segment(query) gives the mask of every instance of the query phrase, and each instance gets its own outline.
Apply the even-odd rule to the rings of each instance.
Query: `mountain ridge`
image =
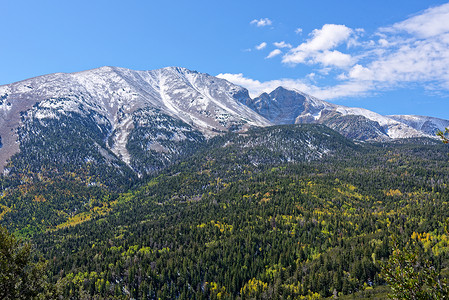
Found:
[[[197,143],[228,131],[244,132],[251,127],[263,127],[275,125],[315,123],[325,125],[351,139],[362,141],[386,142],[394,139],[403,138],[434,137],[431,131],[449,126],[449,121],[430,117],[384,116],[368,110],[343,106],[324,101],[297,90],[281,87],[252,99],[246,89],[223,79],[181,67],[168,67],[154,70],[138,71],[117,67],[105,66],[100,68],[72,73],[56,73],[35,77],[10,84],[0,86],[0,135],[2,146],[0,150],[0,172],[13,155],[20,152],[21,142],[18,133],[19,129],[27,128],[32,131],[34,127],[28,123],[38,122],[42,124],[48,119],[61,119],[68,114],[75,114],[92,126],[99,127],[105,145],[101,151],[107,162],[111,159],[103,151],[109,151],[132,169],[154,169],[137,167],[137,162],[152,161],[157,157],[163,161],[160,166],[187,153],[192,142]],[[159,131],[153,130],[151,126],[156,126]],[[60,126],[71,126],[69,122]],[[151,127],[144,120],[150,120]],[[173,138],[173,143],[165,142]],[[135,154],[130,154],[129,146]],[[134,156],[139,152],[140,158]]]
[[[416,125],[420,122],[413,123],[404,121],[405,117],[398,116],[394,117],[384,116],[369,110],[363,108],[349,107],[335,104],[324,101],[297,90],[283,87],[278,87],[270,93],[264,93],[257,97],[246,102],[247,105],[266,118],[276,124],[289,124],[312,123],[324,124],[350,138],[368,141],[387,141],[391,139],[403,138],[434,137],[435,132],[423,131]],[[433,121],[433,127],[441,130],[443,122],[435,122],[435,120],[445,121],[445,120],[429,117],[423,117]],[[359,126],[363,127],[365,132],[360,132],[356,135]],[[344,126],[341,128],[342,122]]]
[[[184,122],[207,137],[213,136],[230,129],[234,130],[256,125],[271,125],[268,121],[237,101],[249,96],[246,90],[221,79],[182,68],[172,67],[149,71],[137,71],[114,67],[104,67],[75,73],[58,73],[36,77],[8,85],[0,86],[0,96],[2,100],[0,104],[0,131],[4,143],[0,164],[4,166],[8,158],[19,151],[16,131],[20,127],[23,114],[35,110],[37,119],[56,117],[56,113],[76,112],[84,114],[88,111],[94,111],[108,126],[112,136],[111,150],[129,165],[130,159],[126,146],[129,134],[133,127],[132,114],[139,110],[150,107]]]

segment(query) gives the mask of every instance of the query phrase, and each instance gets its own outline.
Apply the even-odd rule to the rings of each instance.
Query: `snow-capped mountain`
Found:
[[[250,126],[269,126],[270,122],[243,104],[249,98],[247,90],[222,79],[182,68],[172,67],[149,71],[137,71],[113,67],[103,67],[98,69],[69,74],[61,73],[46,75],[7,85],[0,86],[0,134],[3,146],[0,151],[0,165],[4,166],[8,158],[19,151],[18,128],[33,120],[58,119],[62,116],[71,113],[92,117],[99,126],[105,126],[105,138],[108,142],[107,147],[129,165],[132,159],[127,148],[130,133],[143,122],[136,120],[137,111],[140,119],[150,118],[156,121],[155,114],[160,114],[167,118],[184,122],[182,127],[192,131],[197,131],[207,138],[229,130],[244,130]],[[169,153],[178,150],[165,148],[155,141],[157,135],[151,137],[152,142],[142,143],[149,149],[156,149],[160,152]],[[178,128],[170,127],[174,123],[169,121],[166,129],[175,134],[178,141],[187,140],[189,135],[178,132]]]
[[[365,109],[348,107],[332,104],[300,92],[280,87],[251,100],[246,89],[210,75],[175,67],[146,71],[137,71],[114,67],[103,67],[76,73],[57,73],[29,79],[0,87],[0,171],[9,163],[5,172],[41,172],[41,169],[56,170],[63,164],[65,170],[75,166],[80,170],[87,166],[97,166],[90,169],[105,174],[112,172],[123,174],[132,171],[143,174],[162,168],[168,164],[193,153],[209,138],[228,131],[245,131],[249,128],[286,124],[316,123],[323,124],[350,138],[363,141],[386,141],[399,138],[434,137],[434,131],[449,126],[449,121],[429,117],[407,116],[383,116]],[[38,162],[45,162],[45,168]]]
[[[280,87],[269,93],[264,93],[255,99],[251,99],[245,103],[254,110],[275,124],[289,124],[312,123],[324,124],[346,136],[355,139],[366,141],[387,141],[391,139],[404,138],[429,137],[434,137],[434,132],[426,129],[431,127],[436,128],[443,129],[449,121],[427,117],[417,117],[414,119],[407,116],[383,116],[374,112],[361,108],[355,108],[338,105],[327,102],[301,92]]]
[[[449,127],[449,120],[446,120],[438,118],[425,116],[409,115],[389,115],[388,117],[400,122],[406,124],[411,127],[428,134],[433,136],[439,130],[444,131],[444,127],[445,128]]]

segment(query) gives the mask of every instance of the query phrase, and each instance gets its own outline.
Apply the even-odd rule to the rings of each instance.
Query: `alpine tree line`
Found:
[[[45,228],[29,234],[37,252],[47,261],[46,270],[48,279],[63,298],[133,299],[208,299],[248,299],[315,299],[370,291],[386,284],[386,277],[380,274],[395,253],[393,249],[403,249],[413,244],[420,257],[435,269],[438,277],[446,271],[449,255],[449,236],[444,227],[449,214],[448,197],[449,164],[443,146],[407,144],[397,145],[355,145],[344,141],[331,155],[320,157],[303,154],[295,156],[279,142],[279,148],[264,147],[262,141],[267,132],[257,133],[253,137],[235,137],[230,144],[222,137],[212,142],[210,147],[198,152],[192,157],[144,179],[127,192],[113,192],[105,186],[85,186],[87,200],[97,203],[68,219],[74,223],[56,221]],[[279,141],[286,140],[293,133],[286,130],[285,136],[280,135]],[[7,226],[18,233],[22,230],[11,222]],[[46,190],[42,187],[33,190],[36,195]],[[46,185],[41,181],[30,186]]]

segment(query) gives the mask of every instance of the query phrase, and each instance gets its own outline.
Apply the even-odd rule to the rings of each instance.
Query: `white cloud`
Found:
[[[219,74],[225,78],[249,89],[252,96],[257,95],[263,92],[269,92],[280,85],[290,88],[297,89],[323,99],[333,99],[341,97],[351,97],[367,95],[388,89],[402,88],[412,85],[419,85],[436,93],[441,91],[447,94],[449,88],[449,3],[429,8],[401,22],[394,23],[390,26],[379,28],[376,32],[367,34],[363,29],[352,29],[344,25],[326,24],[320,29],[313,30],[305,41],[293,48],[283,47],[284,41],[273,44],[278,48],[272,52],[265,58],[270,58],[281,54],[281,49],[285,48],[287,52],[282,57],[282,62],[294,66],[298,64],[307,64],[311,69],[308,75],[301,79],[281,79],[262,82],[245,77],[241,74]],[[346,46],[346,51],[342,50],[342,46]],[[336,82],[333,86],[330,82]]]
[[[262,82],[252,79],[244,77],[242,73],[236,74],[225,73],[217,75],[218,79],[219,78],[225,79],[235,84],[245,87],[249,92],[251,97],[256,97],[265,92],[269,93],[278,87],[281,86],[302,91],[310,91],[310,86],[306,84],[301,80],[287,79],[274,80]]]
[[[359,80],[371,80],[373,76],[373,72],[369,69],[362,66],[358,64],[357,64],[349,71],[349,75],[347,76],[343,76],[340,78],[345,79],[352,78],[356,78]]]
[[[357,64],[351,68],[347,75],[348,80],[357,81],[371,81],[378,85],[392,87],[409,83],[415,83],[436,86],[447,90],[449,85],[449,3],[440,6],[427,9],[421,13],[389,27],[380,28],[378,43],[371,52],[374,56],[367,60],[364,65]]]
[[[350,82],[334,86],[322,87],[318,87],[300,79],[281,79],[262,82],[252,79],[244,77],[242,73],[234,74],[225,73],[217,75],[217,77],[227,80],[235,84],[245,87],[249,92],[251,97],[256,97],[265,92],[269,93],[280,86],[290,89],[292,89],[307,93],[321,99],[327,100],[350,96],[359,96],[365,94],[368,89],[369,91],[369,86],[355,82]],[[315,73],[311,76],[314,77]]]
[[[313,72],[308,74],[307,73],[306,77],[311,80],[315,80],[316,76],[317,75]]]
[[[276,56],[281,54],[282,52],[281,50],[277,49],[276,49],[272,51],[266,56],[266,59],[268,59]]]
[[[297,28],[295,31],[296,34],[301,34],[303,31],[303,29],[301,28]]]
[[[326,51],[319,53],[317,53],[314,59],[315,61],[320,63],[324,66],[334,66],[342,68],[352,65],[353,60],[351,56],[347,54],[342,53],[336,50],[330,51]]]
[[[267,44],[266,42],[264,42],[260,43],[261,44],[255,46],[256,50],[261,50],[265,48],[266,48]]]
[[[424,82],[433,80],[444,82],[449,80],[449,54],[447,49],[449,49],[449,33],[435,38],[424,40],[420,40],[408,39],[399,45],[391,49],[382,56],[378,57],[374,60],[369,62],[363,68],[364,72],[358,72],[359,67],[357,65],[349,72],[350,78],[354,79],[371,80],[381,82],[388,82],[391,84],[402,82],[410,82],[417,81]]]
[[[411,34],[413,34],[420,38],[427,38],[432,37],[443,34],[449,32],[449,3],[448,3],[435,7],[429,8],[422,13],[408,19],[404,21],[397,23],[390,27],[385,28],[381,28],[381,31],[389,32],[400,31],[405,31]]]
[[[262,18],[258,20],[256,19],[252,20],[250,23],[250,24],[255,25],[258,27],[262,27],[271,25],[272,23],[272,21],[270,19],[266,18]]]
[[[326,66],[330,66],[347,67],[352,61],[349,54],[344,54],[338,51],[328,51],[340,45],[344,42],[349,40],[350,36],[353,34],[353,30],[344,25],[326,24],[320,29],[314,29],[310,35],[312,37],[305,42],[294,48],[284,55],[282,62],[294,65],[301,63],[322,63]]]
[[[389,42],[385,39],[379,39],[378,41],[379,45],[383,47],[387,47],[389,44]]]
[[[292,45],[288,43],[284,42],[286,41],[282,41],[280,42],[274,42],[273,45],[278,48],[292,48]]]
[[[368,95],[371,90],[375,88],[371,82],[366,83],[364,82],[353,81],[349,81],[344,83],[333,86],[322,87],[318,89],[316,93],[311,95],[316,95],[316,97],[326,100],[330,100],[339,98],[348,97],[364,96]]]
[[[312,38],[305,43],[298,46],[297,49],[303,51],[314,51],[327,50],[335,47],[339,45],[350,37],[352,30],[344,25],[329,24],[325,24],[321,29],[317,29],[313,30],[311,34]]]

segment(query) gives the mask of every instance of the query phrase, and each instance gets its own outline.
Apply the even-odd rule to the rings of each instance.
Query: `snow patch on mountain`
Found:
[[[147,71],[136,71],[123,68],[106,67],[74,73],[58,73],[32,78],[0,87],[0,134],[3,146],[0,150],[0,172],[9,157],[19,150],[17,130],[22,125],[21,120],[23,114],[31,110],[35,120],[55,119],[72,112],[93,119],[97,124],[108,130],[107,145],[111,151],[129,165],[134,161],[127,147],[131,133],[135,128],[135,114],[139,111],[151,108],[145,113],[165,115],[158,126],[180,126],[184,128],[160,128],[169,132],[170,138],[181,142],[189,138],[181,132],[186,129],[195,141],[199,137],[192,133],[197,131],[207,138],[229,131],[245,131],[251,127],[263,127],[277,124],[318,123],[324,124],[354,139],[385,141],[389,139],[417,137],[433,137],[435,130],[449,126],[449,121],[430,117],[412,116],[384,116],[365,109],[347,107],[327,102],[301,92],[280,87],[269,94],[265,93],[251,100],[246,89],[219,78],[178,67],[170,67]],[[162,145],[164,140],[153,136],[154,144],[150,149],[170,149]],[[178,124],[174,120],[179,120],[183,122]],[[167,121],[168,116],[174,119]]]
[[[266,118],[275,124],[312,123],[320,123],[328,126],[351,138],[358,137],[364,140],[386,141],[389,139],[406,138],[427,137],[432,137],[428,132],[401,120],[386,116],[361,108],[348,107],[327,102],[293,89],[278,87],[269,94],[263,93],[258,97],[249,101],[247,105]],[[352,122],[363,122],[363,117],[366,120],[364,125],[360,124],[352,124]],[[360,116],[357,118],[343,118],[347,116]],[[369,130],[370,134],[363,134],[364,130]]]
[[[395,120],[403,123],[418,130],[426,133],[431,136],[435,136],[436,132],[439,130],[444,131],[449,125],[449,120],[442,119],[433,117],[413,115],[391,115],[387,116]]]
[[[114,139],[113,145],[111,148],[112,152],[115,154],[123,161],[128,165],[130,164],[131,158],[129,153],[126,147],[128,140],[128,136],[132,129],[134,128],[133,123],[133,119],[131,115],[124,119],[121,123],[122,127],[116,128],[116,135]]]
[[[19,149],[13,143],[17,138],[16,132],[20,125],[21,113],[34,109],[34,117],[38,119],[56,118],[68,112],[84,115],[88,112],[94,112],[100,122],[106,122],[111,129],[111,150],[129,164],[131,159],[126,146],[129,133],[133,128],[132,115],[140,109],[153,108],[176,119],[179,119],[193,127],[208,138],[229,130],[245,130],[251,126],[269,126],[270,122],[241,103],[245,99],[249,98],[247,90],[222,79],[182,68],[172,67],[147,71],[137,71],[114,67],[103,67],[96,69],[74,73],[56,73],[33,78],[0,87],[0,134],[4,146],[0,154],[0,165],[4,166],[7,159]],[[5,150],[12,144],[10,151]]]
[[[393,139],[400,138],[414,138],[418,137],[429,136],[425,133],[419,131],[405,123],[401,122],[389,117],[383,116],[377,113],[361,108],[353,108],[341,106],[337,106],[336,111],[344,115],[359,115],[376,122],[383,127],[386,133],[389,137]]]

